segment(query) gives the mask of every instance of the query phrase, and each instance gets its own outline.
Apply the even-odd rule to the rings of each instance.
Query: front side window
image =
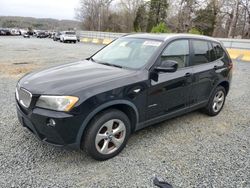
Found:
[[[194,54],[194,55],[191,62],[192,65],[198,65],[206,63],[209,63],[210,61],[210,53],[211,49],[209,49],[209,43],[207,41],[197,40],[193,40],[192,43]]]
[[[161,45],[163,41],[152,40],[148,39],[130,38],[120,38],[115,41],[100,51],[92,57],[92,60],[98,63],[108,64],[110,65],[119,66],[127,68],[136,69],[140,68],[147,64],[150,59],[157,50]]]
[[[182,68],[187,66],[188,65],[189,57],[189,41],[187,40],[178,40],[169,44],[163,52],[161,57],[161,61],[172,60],[172,61],[176,61],[178,64],[178,68]]]

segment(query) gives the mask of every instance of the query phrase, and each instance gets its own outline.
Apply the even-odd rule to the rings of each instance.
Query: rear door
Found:
[[[186,107],[188,103],[190,94],[190,86],[192,82],[192,69],[188,66],[190,58],[189,40],[185,39],[180,39],[182,40],[177,40],[170,43],[165,49],[159,58],[160,62],[167,60],[172,60],[178,62],[178,70],[173,73],[158,73],[159,77],[158,82],[151,80],[151,85],[148,91],[147,112],[147,119],[150,119],[173,112],[182,109]]]
[[[204,40],[200,40],[192,39],[191,42],[191,59],[190,64],[193,68],[194,80],[192,88],[192,94],[190,100],[190,104],[195,104],[205,102],[209,99],[210,94],[217,80],[219,79],[216,70],[222,66],[223,66],[223,62],[222,62],[217,58],[215,50],[213,45],[211,42]]]

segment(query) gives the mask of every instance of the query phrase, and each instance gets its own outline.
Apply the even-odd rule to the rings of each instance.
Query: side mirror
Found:
[[[165,60],[167,61],[162,61],[162,62],[159,66],[155,67],[155,71],[160,72],[176,72],[178,68],[178,62],[171,60]]]

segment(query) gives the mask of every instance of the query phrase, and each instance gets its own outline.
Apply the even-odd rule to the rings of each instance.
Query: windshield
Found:
[[[122,38],[115,41],[103,49],[102,50],[92,57],[92,60],[98,63],[110,64],[111,65],[124,67],[128,68],[137,69],[142,67],[147,64],[147,63],[157,49],[162,43],[161,41],[147,39],[125,38]]]
[[[75,32],[67,32],[64,34],[69,35],[75,35]]]

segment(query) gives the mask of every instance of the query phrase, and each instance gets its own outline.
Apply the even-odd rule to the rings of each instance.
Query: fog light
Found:
[[[47,126],[54,127],[56,126],[56,123],[54,119],[48,119]]]

